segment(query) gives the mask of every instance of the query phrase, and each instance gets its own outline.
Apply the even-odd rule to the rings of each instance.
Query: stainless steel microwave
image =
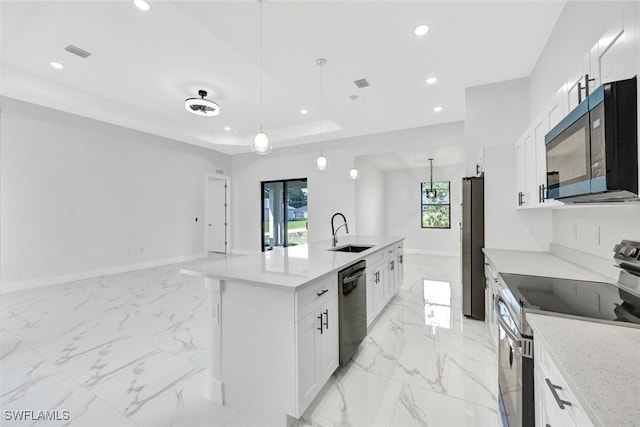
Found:
[[[547,173],[547,197],[569,202],[623,201],[638,198],[637,77],[630,79],[603,84],[596,89],[545,136]]]

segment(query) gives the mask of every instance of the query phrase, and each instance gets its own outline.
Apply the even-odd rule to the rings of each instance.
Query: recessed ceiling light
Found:
[[[225,126],[224,129],[226,131],[230,131],[231,129],[231,127],[227,126]]]
[[[442,111],[442,107],[441,106],[437,106],[433,108],[433,111],[436,112],[440,112]]]
[[[302,112],[300,113],[304,115],[308,114],[308,110],[307,109],[303,109],[299,112]]]
[[[418,36],[422,36],[426,34],[429,30],[429,27],[426,25],[421,25],[417,27],[416,27],[414,31],[414,33]]]
[[[434,76],[427,78],[426,81],[428,84],[433,84],[437,82],[438,80],[438,78]]]
[[[64,68],[64,67],[61,63],[55,62],[50,62],[51,67],[52,67],[59,70]]]
[[[150,6],[148,2],[144,0],[134,0],[134,5],[138,8],[143,11],[148,11],[150,8]]]

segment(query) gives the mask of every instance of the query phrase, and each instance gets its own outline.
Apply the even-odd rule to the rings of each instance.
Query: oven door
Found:
[[[505,301],[500,295],[496,295],[495,306],[499,337],[498,337],[499,389],[501,397],[501,411],[508,420],[510,427],[522,427],[522,401],[523,391],[522,382],[523,378],[522,365],[522,342],[517,320]]]

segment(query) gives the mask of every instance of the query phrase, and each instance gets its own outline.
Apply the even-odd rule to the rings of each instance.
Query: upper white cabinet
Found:
[[[562,206],[560,201],[546,199],[546,158],[545,135],[554,127],[590,93],[601,84],[633,77],[637,72],[638,51],[634,24],[621,18],[608,30],[585,56],[573,74],[567,79],[565,84],[559,89],[538,117],[515,143],[516,159],[516,206],[522,209]],[[587,75],[589,80],[585,82]]]

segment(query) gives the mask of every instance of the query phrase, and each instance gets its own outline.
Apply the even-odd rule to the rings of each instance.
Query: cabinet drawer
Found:
[[[338,277],[337,273],[332,273],[327,275],[306,284],[296,291],[295,298],[296,309],[295,311],[296,321],[300,320],[315,310],[319,306],[337,295],[337,285]]]
[[[542,387],[551,398],[549,399],[555,406],[559,413],[570,418],[574,426],[592,426],[591,421],[578,401],[574,393],[542,345],[534,345],[534,357],[536,374],[539,378]],[[561,409],[551,390],[552,386],[559,399],[570,403],[570,405],[565,404],[563,409]],[[552,385],[547,384],[547,378]]]
[[[394,247],[394,253],[395,255],[399,255],[403,253],[403,242],[398,242],[400,243],[396,243]]]

